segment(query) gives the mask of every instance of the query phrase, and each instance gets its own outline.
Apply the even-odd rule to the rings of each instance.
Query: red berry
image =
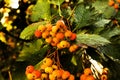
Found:
[[[76,38],[76,34],[74,33],[73,32],[70,38],[70,40],[75,40]]]
[[[40,77],[41,76],[41,72],[37,70],[35,70],[31,73],[33,74],[33,78],[36,79]]]
[[[34,70],[34,66],[30,65],[26,67],[26,72],[28,73],[32,73]]]
[[[42,32],[40,30],[36,30],[34,33],[35,37],[40,38],[42,36]]]

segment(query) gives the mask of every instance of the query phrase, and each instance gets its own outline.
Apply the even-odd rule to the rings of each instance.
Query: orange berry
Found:
[[[33,74],[33,78],[35,79],[40,78],[41,74],[41,72],[37,70],[35,70],[31,73]]]
[[[50,44],[52,41],[52,37],[49,37],[45,39],[46,42]]]
[[[53,77],[60,78],[62,76],[63,72],[62,70],[54,70],[52,74],[55,76]]]
[[[86,80],[95,80],[94,76],[92,75],[90,75],[86,77]]]
[[[46,25],[46,30],[49,31],[53,30],[52,29],[52,24],[46,24],[45,27]]]
[[[26,67],[26,71],[29,73],[32,73],[34,70],[34,66],[30,65]]]
[[[72,52],[76,51],[78,49],[78,45],[74,44],[69,47],[69,51]]]
[[[49,67],[50,66],[52,66],[53,62],[54,61],[50,58],[46,58],[43,60],[43,64]]]
[[[57,34],[51,31],[50,32],[50,36],[55,37],[56,35]]]
[[[108,4],[109,6],[113,6],[115,2],[113,0],[109,0]]]
[[[58,46],[57,45],[57,43],[53,42],[51,42],[51,45],[54,47]]]
[[[46,66],[47,67],[49,66],[42,64],[40,67],[41,70],[45,70]]]
[[[84,70],[84,74],[87,75],[92,75],[92,72],[90,68],[85,68]]]
[[[46,29],[47,28],[43,25],[40,25],[38,28],[39,31],[44,32]]]
[[[52,39],[52,42],[57,44],[58,42],[59,44],[59,39],[55,37]]]
[[[108,80],[108,79],[107,75],[101,75],[101,80]]]
[[[64,39],[64,34],[61,32],[59,32],[56,34],[56,38],[61,40]]]
[[[46,73],[42,73],[41,76],[41,80],[47,80],[48,76],[48,74]]]
[[[104,68],[102,74],[108,74],[108,70],[110,70],[108,68]]]
[[[56,79],[55,75],[51,74],[49,74],[49,79],[52,80],[56,80]]]
[[[70,76],[70,72],[67,71],[63,71],[62,78],[62,79],[66,79]]]
[[[53,64],[52,67],[52,68],[56,70],[57,68],[58,70],[58,66]]]
[[[119,8],[119,4],[117,3],[115,3],[114,6],[115,9],[118,9]]]
[[[77,39],[76,38],[76,34],[74,33],[72,33],[71,37],[68,39],[73,40]]]
[[[120,3],[120,0],[115,0],[119,3]]]
[[[40,38],[42,34],[42,32],[38,30],[37,29],[34,33],[35,37]]]
[[[74,75],[71,74],[68,79],[69,80],[75,80],[75,79]]]
[[[80,80],[86,80],[86,77],[88,77],[84,74],[83,73],[80,77]]]
[[[63,20],[59,20],[56,22],[56,26],[62,28],[65,26],[64,21]]]
[[[69,30],[68,29],[65,33],[65,37],[68,38],[70,38],[72,36],[72,32]]]
[[[42,38],[44,38],[44,39],[48,37],[49,37],[49,31],[44,31],[42,34]]]

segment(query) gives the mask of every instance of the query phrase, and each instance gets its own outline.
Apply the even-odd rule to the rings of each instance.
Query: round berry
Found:
[[[62,79],[66,79],[70,76],[70,72],[67,71],[63,71],[62,78]]]
[[[95,80],[94,76],[92,75],[90,75],[86,77],[86,80]]]
[[[72,33],[71,37],[68,39],[73,40],[77,39],[76,38],[76,34],[74,33]]]
[[[41,74],[41,72],[37,70],[34,70],[32,73],[34,79],[40,78]]]
[[[64,33],[60,32],[59,31],[56,35],[56,38],[61,40],[64,39]]]
[[[40,25],[38,28],[39,31],[44,32],[46,29],[47,28],[43,25]]]
[[[26,67],[26,71],[29,73],[32,73],[34,70],[34,66],[30,65]]]
[[[86,77],[88,77],[84,74],[83,73],[80,77],[80,80],[86,80]]]
[[[50,58],[45,58],[43,61],[43,65],[45,65],[49,67],[50,66],[52,66],[53,62],[54,61]]]
[[[87,75],[92,75],[92,72],[90,68],[85,68],[84,70],[84,74]]]
[[[113,6],[115,2],[113,0],[109,0],[108,4],[109,6]]]
[[[38,30],[37,29],[34,33],[35,37],[40,38],[42,34],[42,32]]]

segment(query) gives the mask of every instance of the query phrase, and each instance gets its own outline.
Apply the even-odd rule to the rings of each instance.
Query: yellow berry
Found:
[[[26,75],[28,80],[32,80],[33,79],[33,75],[34,74],[30,73]]]
[[[58,32],[59,28],[60,27],[54,26],[52,28],[52,32],[54,33]]]
[[[68,46],[68,42],[66,40],[62,40],[60,43],[60,45],[62,48],[66,48]]]
[[[38,28],[39,31],[44,32],[46,28],[44,25],[40,25]]]
[[[51,67],[46,67],[45,70],[45,72],[50,74],[51,73],[53,72],[53,68]]]

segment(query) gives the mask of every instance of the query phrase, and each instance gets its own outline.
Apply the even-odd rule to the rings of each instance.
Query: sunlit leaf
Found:
[[[76,66],[77,65],[76,58],[74,55],[71,60],[72,63]]]
[[[49,20],[51,15],[50,14],[50,5],[48,1],[46,0],[37,0],[37,2],[33,8],[32,12],[31,19],[34,23],[34,21],[39,21],[41,19]]]
[[[89,46],[100,46],[105,45],[111,42],[108,41],[108,40],[103,37],[99,36],[101,35],[91,34],[86,34],[80,33],[82,34],[78,34],[77,37],[77,43],[79,44],[83,43],[81,44],[85,44]]]
[[[52,4],[59,5],[63,3],[65,1],[63,0],[47,0]]]
[[[103,27],[111,21],[112,20],[105,19],[103,19],[95,23],[95,26],[98,27]]]
[[[38,23],[34,23],[30,25],[23,30],[20,35],[20,38],[25,39],[32,39],[33,35],[34,35],[34,31],[38,28],[38,26],[45,23],[46,22],[36,22]]]

